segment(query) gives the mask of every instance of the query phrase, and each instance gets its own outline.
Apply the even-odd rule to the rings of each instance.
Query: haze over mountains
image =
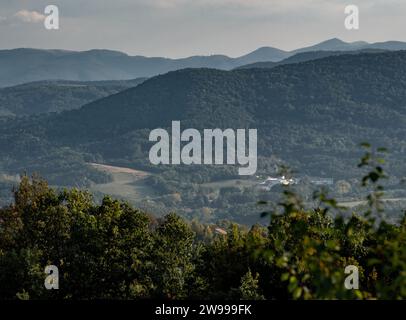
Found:
[[[125,80],[143,77],[149,77],[184,68],[213,68],[223,70],[230,70],[245,65],[260,62],[278,62],[299,53],[314,51],[349,51],[370,49],[393,50],[406,50],[406,43],[393,41],[369,44],[363,41],[348,43],[335,38],[316,45],[291,51],[286,51],[270,47],[263,47],[241,57],[233,58],[222,55],[202,56],[195,56],[179,59],[171,59],[159,57],[130,56],[121,52],[106,50],[93,50],[81,52],[58,50],[24,49],[0,50],[0,88],[34,81],[51,80],[91,81],[112,80]]]
[[[334,179],[356,190],[360,173],[356,166],[361,155],[359,144],[365,141],[390,149],[388,172],[394,178],[389,184],[394,196],[403,195],[399,181],[406,176],[404,161],[406,154],[406,51],[391,52],[374,49],[353,51],[322,51],[298,53],[269,68],[251,68],[228,71],[204,68],[189,68],[171,72],[144,80],[95,82],[50,81],[30,83],[0,90],[1,108],[7,112],[24,117],[0,117],[0,201],[7,201],[5,196],[11,193],[10,178],[20,173],[38,173],[53,185],[83,187],[114,191],[119,196],[126,194],[155,212],[176,211],[191,217],[209,206],[214,218],[231,218],[238,221],[253,223],[246,215],[255,211],[258,195],[256,187],[259,182],[255,176],[236,183],[238,166],[152,166],[148,158],[152,144],[148,139],[151,129],[164,128],[170,130],[171,121],[180,120],[182,129],[227,128],[256,128],[258,132],[258,177],[277,175],[282,164],[286,164],[306,181],[311,177]],[[109,175],[93,167],[94,163],[122,167],[141,172],[146,178],[141,181],[124,180],[125,186],[116,184]]]
[[[257,62],[249,64],[243,65],[235,69],[267,68],[273,68],[277,66],[295,63],[305,62],[307,61],[320,59],[332,56],[337,56],[345,54],[353,54],[372,53],[376,53],[388,51],[389,50],[377,49],[361,49],[363,50],[345,51],[329,51],[325,50],[311,51],[300,52],[293,55],[283,60],[276,62],[269,61],[265,62]]]
[[[347,165],[355,162],[359,143],[365,140],[392,148],[397,160],[392,163],[395,167],[406,151],[404,138],[406,125],[406,51],[393,52],[353,54],[329,57],[297,64],[284,65],[271,69],[253,69],[229,71],[206,69],[185,69],[149,79],[138,86],[90,103],[78,110],[66,111],[56,115],[5,123],[2,128],[0,146],[8,160],[2,167],[12,170],[19,168],[29,168],[34,155],[43,157],[44,149],[48,156],[69,149],[79,154],[87,154],[89,161],[101,160],[125,166],[146,166],[149,148],[148,129],[160,127],[169,127],[172,120],[181,120],[184,127],[203,128],[243,128],[250,127],[259,129],[259,155],[265,157],[277,156],[305,173],[319,173],[339,177],[351,175],[351,171]],[[34,161],[36,169],[46,173],[49,167],[41,169],[42,164]],[[29,146],[29,154],[24,146]]]

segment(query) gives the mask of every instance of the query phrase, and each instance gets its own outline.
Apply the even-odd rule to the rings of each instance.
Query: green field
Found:
[[[146,172],[127,168],[91,163],[90,165],[98,170],[108,173],[113,178],[111,182],[100,184],[95,184],[90,187],[88,191],[95,193],[100,193],[128,201],[131,203],[135,203],[142,200],[146,200],[156,195],[153,190],[144,183],[146,178],[151,174]]]

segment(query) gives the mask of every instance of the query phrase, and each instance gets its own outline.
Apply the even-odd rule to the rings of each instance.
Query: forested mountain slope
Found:
[[[267,159],[272,156],[278,157],[294,168],[304,173],[317,173],[324,176],[343,177],[353,175],[347,163],[353,164],[358,155],[358,144],[363,141],[387,147],[392,151],[392,166],[398,175],[405,175],[399,164],[404,160],[406,145],[406,51],[396,52],[338,56],[268,69],[235,70],[231,72],[207,69],[189,69],[173,72],[150,79],[138,86],[89,104],[79,110],[69,111],[56,115],[21,121],[8,122],[2,127],[1,148],[9,161],[2,165],[8,169],[22,168],[30,163],[35,154],[50,153],[54,150],[67,150],[101,160],[133,166],[148,166],[148,151],[151,146],[148,136],[150,130],[159,127],[169,127],[172,120],[180,120],[183,128],[257,128],[259,137],[259,155]],[[32,152],[29,156],[23,146],[28,144]],[[268,162],[259,160],[260,168]]]
[[[145,81],[145,78],[122,81],[100,81],[91,82],[69,81],[62,80],[33,82],[12,87],[0,88],[0,116],[22,116],[67,110],[77,109],[88,103],[137,85]]]

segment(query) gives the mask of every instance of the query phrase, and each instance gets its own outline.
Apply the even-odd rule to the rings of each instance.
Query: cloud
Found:
[[[37,23],[41,22],[45,20],[46,16],[36,11],[20,10],[14,16],[14,17],[23,22],[28,23]]]

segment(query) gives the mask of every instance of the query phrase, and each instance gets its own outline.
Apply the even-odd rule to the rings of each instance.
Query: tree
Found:
[[[251,270],[250,270],[242,277],[241,281],[241,285],[239,288],[240,293],[242,301],[243,300],[264,300],[264,296],[260,293],[260,291],[258,283],[259,274],[257,273],[254,278],[251,272]]]

